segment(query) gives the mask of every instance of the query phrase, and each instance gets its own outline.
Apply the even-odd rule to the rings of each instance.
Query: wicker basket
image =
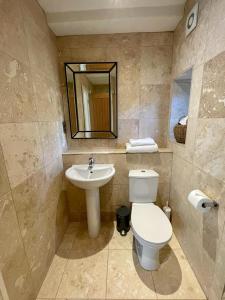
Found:
[[[185,144],[186,137],[187,125],[185,125],[177,124],[174,128],[174,135],[177,142],[180,143]]]

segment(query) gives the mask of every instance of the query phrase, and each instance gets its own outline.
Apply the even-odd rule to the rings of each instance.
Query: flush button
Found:
[[[142,173],[143,171],[143,173],[147,171],[145,170],[141,170]]]

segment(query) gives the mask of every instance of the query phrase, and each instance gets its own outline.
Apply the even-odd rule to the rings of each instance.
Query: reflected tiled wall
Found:
[[[68,120],[68,111],[66,100],[64,70],[63,63],[67,61],[79,62],[92,61],[113,61],[118,62],[118,98],[119,138],[116,140],[99,140],[85,141],[71,140],[68,132],[68,140],[70,148],[88,149],[109,148],[119,148],[123,147],[129,138],[144,137],[151,136],[155,138],[160,147],[165,147],[167,142],[169,102],[171,71],[173,33],[169,32],[164,32],[160,33],[141,33],[101,35],[73,36],[65,37],[57,37],[57,41],[59,52],[60,69],[61,81],[64,95],[65,115]]]
[[[34,299],[44,278],[56,249],[61,239],[67,223],[65,196],[62,190],[62,160],[61,155],[65,141],[62,132],[61,122],[63,118],[62,113],[61,94],[59,84],[57,62],[57,52],[55,44],[55,38],[48,28],[45,16],[35,0],[2,0],[0,5],[0,141],[0,267],[5,286],[10,299],[27,300]]]
[[[198,2],[200,6],[198,25],[191,35],[185,39],[185,18],[182,19],[174,34],[174,45],[173,78],[176,78],[189,68],[193,67],[191,92],[186,145],[173,144],[174,153],[172,173],[171,194],[171,205],[173,209],[173,227],[178,238],[202,286],[210,300],[220,299],[225,283],[224,271],[225,251],[225,233],[224,229],[225,221],[225,116],[225,86],[224,82],[225,74],[225,23],[224,18],[225,2],[221,0],[212,1],[204,0]],[[187,196],[190,191],[196,188],[200,189],[213,199],[219,201],[219,209],[212,210],[207,214],[203,215],[197,212],[187,201]],[[191,7],[195,1],[187,1],[186,8],[186,14]]]
[[[100,189],[101,205],[101,213],[103,219],[114,219],[116,208],[122,205],[126,205],[129,206],[129,183],[128,176],[129,170],[134,169],[150,168],[158,172],[160,176],[159,180],[158,195],[157,199],[160,206],[164,206],[169,199],[172,159],[172,152],[162,152],[164,153],[130,154],[95,154],[96,163],[113,163],[116,171],[115,175],[111,181]],[[65,187],[67,191],[69,210],[71,220],[80,220],[86,218],[85,192],[71,184],[65,178]],[[63,164],[65,170],[73,164],[82,164],[87,163],[89,156],[88,154],[83,154],[79,155],[75,154],[63,154]]]

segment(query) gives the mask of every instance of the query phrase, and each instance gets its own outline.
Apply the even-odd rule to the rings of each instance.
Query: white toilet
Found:
[[[131,223],[132,230],[135,238],[135,244],[140,264],[145,270],[155,270],[159,268],[159,250],[169,242],[172,237],[172,227],[170,222],[162,210],[158,206],[154,204],[156,200],[158,186],[159,174],[152,170],[129,170],[129,201],[132,202]]]

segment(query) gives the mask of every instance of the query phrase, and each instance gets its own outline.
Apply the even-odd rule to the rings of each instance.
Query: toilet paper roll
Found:
[[[209,211],[210,209],[210,207],[205,207],[201,206],[205,203],[207,203],[213,201],[206,195],[201,191],[199,190],[193,190],[193,191],[189,193],[188,197],[188,201],[199,211],[205,213]]]

